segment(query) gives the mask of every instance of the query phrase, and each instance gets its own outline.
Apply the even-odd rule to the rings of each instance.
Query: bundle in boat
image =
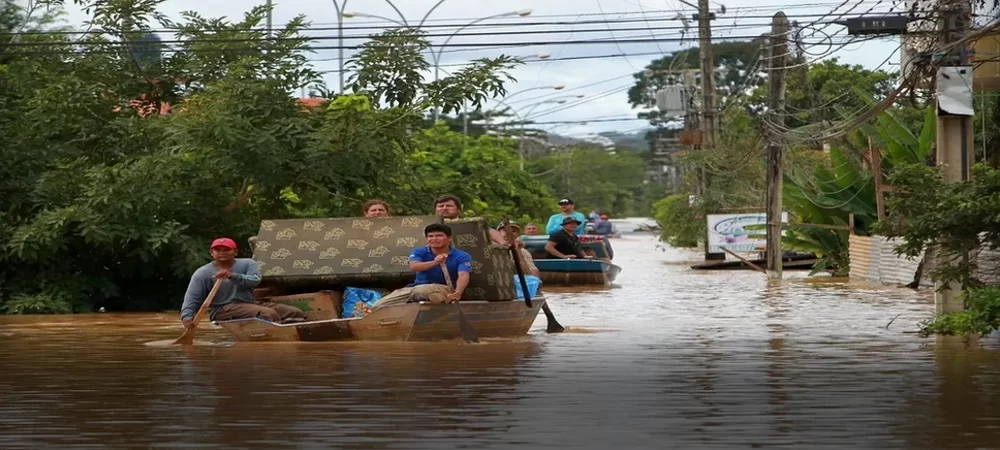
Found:
[[[268,220],[262,221],[253,250],[253,257],[258,263],[262,272],[261,289],[271,288],[275,293],[301,293],[316,292],[338,286],[351,286],[385,290],[395,289],[404,286],[414,278],[408,266],[408,256],[412,248],[425,244],[424,229],[429,224],[443,222],[439,216],[403,216],[399,217]]]
[[[469,218],[445,220],[445,223],[453,230],[453,246],[469,253],[473,260],[473,267],[469,285],[462,297],[466,300],[509,301],[518,297],[514,282],[516,273],[509,245],[492,244],[489,234],[489,226],[485,218]]]

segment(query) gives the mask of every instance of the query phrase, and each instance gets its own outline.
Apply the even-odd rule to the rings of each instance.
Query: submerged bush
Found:
[[[932,334],[965,336],[975,334],[984,337],[1000,328],[1000,288],[994,287],[978,288],[966,290],[962,295],[966,310],[957,312],[940,314],[922,325],[921,332],[925,337]]]

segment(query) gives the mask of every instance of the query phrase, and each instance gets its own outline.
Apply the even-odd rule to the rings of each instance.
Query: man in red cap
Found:
[[[259,317],[278,323],[284,321],[301,321],[305,319],[304,312],[293,306],[270,302],[254,302],[253,290],[261,282],[261,276],[257,262],[249,258],[236,258],[237,248],[235,241],[229,238],[218,238],[211,243],[210,251],[213,261],[197,269],[192,277],[185,295],[181,312],[182,323],[187,327],[192,326],[194,316],[218,279],[223,280],[210,306],[210,320],[223,320]]]

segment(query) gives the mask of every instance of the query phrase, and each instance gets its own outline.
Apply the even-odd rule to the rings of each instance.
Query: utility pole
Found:
[[[943,166],[945,181],[955,183],[970,180],[974,130],[971,111],[966,115],[946,111],[941,107],[941,103],[937,102],[936,158],[938,166]],[[965,38],[971,19],[971,7],[968,0],[939,0],[937,5],[938,13],[938,30],[941,34],[941,45],[958,44],[947,49],[936,77],[936,95],[940,96],[943,89],[942,80],[945,76],[952,79],[951,84],[962,81],[953,79],[963,75],[971,77],[972,68],[968,63]],[[961,293],[962,286],[960,282],[950,282],[944,290],[941,282],[937,282],[935,288],[935,306],[938,313],[960,311],[964,309],[964,305],[958,298]],[[941,263],[958,258],[967,259],[969,255],[957,255],[938,252]],[[972,83],[970,78],[968,84],[970,91]]]
[[[702,114],[701,129],[703,133],[702,147],[711,149],[715,147],[717,136],[717,121],[715,105],[714,61],[711,40],[711,22],[713,14],[709,8],[709,0],[698,0],[699,43],[702,99]]]
[[[709,0],[698,0],[698,12],[697,16],[699,31],[699,45],[702,100],[699,128],[701,132],[701,149],[715,149],[718,135],[718,120],[715,102],[716,96],[714,77],[714,61],[711,38],[711,22],[714,16],[709,6]],[[698,192],[701,197],[705,197],[709,188],[708,174],[702,166],[698,175],[699,183]],[[714,260],[725,259],[725,253],[715,254],[710,253],[709,238],[710,230],[706,229],[704,255],[706,260]]]
[[[778,132],[772,129],[768,134],[767,183],[767,252],[767,275],[769,279],[781,279],[783,254],[781,245],[782,229],[782,217],[783,149],[778,136]],[[785,79],[788,56],[788,43],[789,23],[785,14],[779,11],[773,17],[771,39],[771,60],[769,74],[769,93],[770,97],[768,114],[773,125],[784,123],[785,93]]]

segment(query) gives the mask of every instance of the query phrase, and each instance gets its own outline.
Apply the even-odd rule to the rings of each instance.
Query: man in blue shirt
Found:
[[[581,223],[586,223],[587,219],[582,213],[575,211],[575,204],[570,198],[563,198],[558,202],[561,212],[553,215],[549,218],[546,228],[546,233],[551,235],[563,229],[563,223],[565,218],[572,217]],[[579,236],[584,233],[584,227],[578,227],[574,233]]]
[[[450,303],[459,301],[469,283],[472,266],[472,257],[468,252],[451,247],[452,231],[449,226],[442,224],[429,224],[424,231],[428,246],[414,248],[409,255],[409,267],[416,275],[414,280],[404,288],[392,292],[381,299],[373,306],[372,310],[411,302],[428,301],[432,303]],[[448,289],[445,275],[440,266],[443,261],[447,268],[454,288],[453,293]]]

